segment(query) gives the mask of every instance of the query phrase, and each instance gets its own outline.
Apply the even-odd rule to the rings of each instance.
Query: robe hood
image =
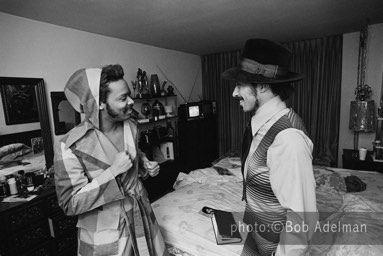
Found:
[[[85,115],[85,120],[89,121],[95,128],[99,129],[99,93],[101,74],[102,69],[98,68],[87,68],[78,70],[71,76],[66,84],[64,91],[67,99],[72,106],[76,111]]]
[[[67,133],[68,135],[65,148],[67,149],[74,143],[84,136],[91,129],[100,129],[99,110],[99,92],[101,75],[102,69],[98,68],[82,68],[84,69],[77,70],[69,79],[64,89],[64,92],[68,101],[76,111],[85,115],[83,122]]]

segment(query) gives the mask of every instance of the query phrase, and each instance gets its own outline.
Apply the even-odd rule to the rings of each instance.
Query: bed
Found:
[[[44,169],[46,165],[44,151],[37,150],[33,151],[33,148],[31,140],[37,138],[41,137],[41,130],[32,130],[30,131],[10,134],[4,135],[0,135],[0,175],[9,175],[15,173],[20,170],[24,170],[26,172],[31,172]]]
[[[5,165],[0,164],[0,175],[6,176],[8,175],[17,173],[20,169],[25,171],[25,173],[39,171],[39,170],[43,170],[46,166],[45,157],[43,150],[42,152],[36,153],[30,152],[22,156],[18,157],[17,158],[17,162]]]
[[[174,185],[174,191],[152,203],[155,214],[170,252],[175,255],[213,256],[234,255],[241,255],[243,244],[237,244],[217,245],[210,219],[199,212],[205,206],[227,211],[236,212],[235,219],[241,219],[240,212],[244,212],[245,204],[241,201],[242,191],[242,179],[240,171],[240,158],[233,156],[228,156],[217,161],[209,168],[195,170],[187,174],[181,172]],[[345,169],[314,166],[314,170],[317,186],[316,192],[317,196],[317,205],[320,216],[320,225],[338,223],[362,226],[366,224],[366,233],[361,228],[360,232],[316,232],[308,255],[383,255],[383,174],[375,172],[359,171]],[[368,186],[364,192],[348,192],[344,178],[351,175],[357,176]]]

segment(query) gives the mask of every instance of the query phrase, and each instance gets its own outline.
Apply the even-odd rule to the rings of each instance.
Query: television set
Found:
[[[198,102],[191,102],[184,104],[180,104],[178,111],[178,113],[180,120],[190,120],[202,118],[204,117],[202,109],[202,105]]]

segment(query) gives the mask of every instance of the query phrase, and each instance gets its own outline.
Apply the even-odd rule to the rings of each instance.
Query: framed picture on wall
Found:
[[[43,151],[44,149],[43,141],[42,137],[37,137],[35,138],[31,138],[31,144],[33,153],[36,154]]]
[[[1,95],[6,125],[10,125],[28,123],[38,122],[39,120],[37,104],[35,88],[36,80],[37,79],[29,78],[0,77],[0,91]]]

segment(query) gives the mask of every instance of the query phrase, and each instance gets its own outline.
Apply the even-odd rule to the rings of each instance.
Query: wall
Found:
[[[0,12],[0,76],[27,77],[43,78],[46,86],[52,132],[53,134],[53,121],[50,97],[50,91],[62,91],[69,77],[78,69],[85,67],[99,67],[109,64],[120,64],[124,67],[126,81],[135,80],[137,69],[141,68],[147,72],[149,79],[151,74],[158,74],[161,85],[165,78],[159,69],[163,71],[167,78],[175,84],[187,100],[197,75],[196,85],[191,96],[191,101],[197,101],[202,94],[201,64],[200,56],[164,49],[113,38],[71,29],[10,15]],[[0,104],[0,134],[5,134],[35,129],[39,129],[39,123],[30,124],[6,126],[1,101]],[[174,91],[178,96],[178,104],[185,103],[176,90]]]
[[[344,148],[351,149],[353,148],[353,143],[354,133],[348,127],[349,123],[350,103],[351,101],[355,100],[354,89],[355,91],[357,80],[357,74],[358,56],[359,40],[360,32],[344,34],[343,41],[342,81],[340,122],[338,164],[341,168],[342,153]],[[371,99],[375,101],[376,108],[377,108],[382,94],[383,78],[383,23],[369,26],[367,57],[366,76],[365,83],[369,85],[372,89],[372,95]],[[360,133],[359,138],[359,147],[365,147],[372,150],[372,143],[375,138],[375,133]]]
[[[62,91],[65,84],[72,73],[79,68],[101,66],[113,63],[119,63],[124,67],[126,81],[135,80],[136,70],[140,67],[149,74],[158,73],[161,83],[165,78],[158,69],[157,64],[169,79],[174,82],[185,98],[189,96],[196,75],[201,66],[199,56],[149,46],[75,30],[35,21],[6,14],[0,12],[0,76],[31,77],[44,78],[47,90],[48,106],[53,129],[53,122],[50,98],[50,91]],[[353,148],[353,132],[348,129],[350,103],[354,98],[354,90],[356,86],[359,37],[359,32],[344,34],[342,74],[341,111],[340,115],[339,158],[338,166],[341,166],[341,157],[343,148]],[[383,80],[383,24],[369,26],[369,37],[367,63],[366,83],[372,87],[373,93],[372,98],[378,103],[382,92]],[[20,125],[6,126],[1,101],[0,103],[0,134],[30,130],[39,129],[39,123]],[[371,148],[375,133],[366,134],[360,133],[359,145],[364,147]],[[201,72],[199,73],[196,85],[193,91],[192,100],[197,100],[202,91]],[[178,95],[178,103],[183,103],[183,99]]]

